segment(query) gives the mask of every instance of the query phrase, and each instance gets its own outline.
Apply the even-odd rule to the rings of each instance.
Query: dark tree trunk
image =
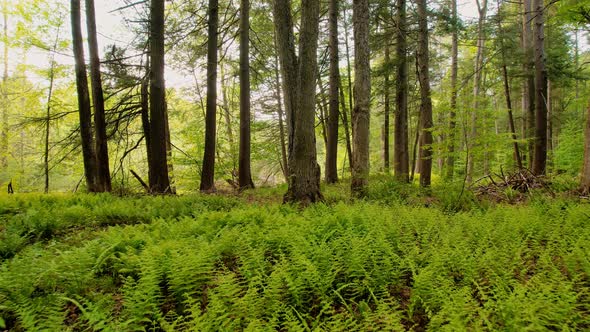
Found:
[[[96,165],[96,157],[93,143],[92,126],[92,118],[87,76],[84,58],[83,40],[81,29],[80,6],[80,0],[71,0],[71,18],[73,42],[73,47],[75,63],[76,80],[78,100],[80,127],[82,147],[85,175],[88,191],[92,192],[96,192],[96,178],[97,174]]]
[[[293,25],[291,13],[291,4],[289,0],[275,0],[273,3],[274,21],[283,76],[283,83],[289,133],[289,188],[283,200],[288,203],[299,203],[305,205],[324,200],[320,190],[320,169],[317,163],[315,132],[315,116],[317,68],[317,51],[319,31],[319,2],[315,0],[303,0],[301,6],[301,21],[299,43],[299,61],[295,55]]]
[[[450,116],[450,124],[448,142],[448,151],[446,175],[447,179],[452,180],[454,176],[455,163],[456,125],[457,99],[457,88],[458,66],[458,31],[457,0],[451,0],[452,20],[453,24],[452,29],[451,66],[451,85]]]
[[[389,72],[387,69],[384,74],[384,112],[383,135],[383,168],[384,172],[389,173],[390,169],[390,87]],[[390,63],[390,54],[389,45],[385,45],[385,55],[384,60],[387,67]]]
[[[203,167],[201,177],[200,191],[208,193],[215,192],[216,190],[214,182],[216,139],[217,94],[217,75],[218,55],[217,51],[218,35],[218,23],[219,19],[218,14],[219,9],[218,0],[209,0],[208,17],[208,44],[207,67],[207,93],[206,116],[205,150],[203,160]]]
[[[153,161],[151,156],[152,148],[151,144],[152,140],[150,131],[149,110],[149,78],[148,78],[150,70],[147,67],[146,77],[142,80],[140,90],[140,99],[141,113],[142,127],[144,134],[146,145],[146,154],[148,162],[148,179],[153,177],[152,170]],[[148,190],[149,192],[149,185]]]
[[[249,31],[250,27],[249,20],[250,16],[249,13],[250,7],[249,0],[241,0],[241,6],[240,29],[240,138],[239,161],[239,185],[241,189],[254,188],[254,184],[252,180],[251,169],[251,130],[250,125],[251,121],[250,100],[249,45]]]
[[[369,24],[369,7],[368,0],[353,0],[353,22],[355,57],[355,73],[354,92],[355,106],[352,114],[353,136],[353,167],[351,189],[353,196],[358,197],[363,197],[367,195],[369,176],[369,154],[370,102],[371,83],[370,78]]]
[[[524,88],[525,92],[524,105],[526,109],[526,119],[525,126],[528,151],[528,167],[532,169],[534,153],[535,121],[535,78],[533,74],[534,66],[534,53],[532,45],[533,43],[533,33],[531,23],[533,20],[531,0],[523,0],[523,44],[524,54],[525,54],[523,67],[525,75],[525,84]]]
[[[168,171],[167,152],[166,114],[165,86],[164,73],[165,66],[164,57],[165,52],[164,45],[164,22],[165,0],[152,0],[151,4],[150,47],[150,57],[151,61],[150,70],[150,92],[149,96],[150,104],[150,121],[151,153],[150,177],[149,179],[151,193],[171,193],[170,182]]]
[[[431,184],[432,160],[432,150],[433,136],[431,131],[433,126],[432,109],[429,69],[429,41],[427,9],[426,0],[419,0],[416,2],[418,17],[418,44],[417,57],[421,99],[420,120],[420,147],[418,165],[420,172],[420,185],[428,188]]]
[[[100,66],[100,62],[98,46],[94,0],[86,0],[86,13],[90,59],[90,72],[92,92],[92,98],[94,106],[94,125],[95,125],[97,169],[96,190],[99,192],[111,192],[111,183],[106,128],[104,99]]]
[[[408,72],[407,49],[407,39],[406,0],[397,0],[397,18],[398,26],[396,40],[397,38],[396,54],[397,52],[397,78],[396,107],[394,139],[394,171],[396,179],[401,182],[409,182],[409,147],[408,124]]]
[[[338,26],[339,0],[330,0],[329,7],[329,41],[330,67],[329,90],[329,101],[328,128],[326,156],[326,165],[325,176],[326,182],[330,184],[338,182],[337,167],[338,139],[339,107],[339,62],[338,39]]]
[[[535,87],[536,95],[535,102],[535,136],[534,155],[532,172],[537,175],[545,174],[546,170],[547,152],[547,72],[545,67],[544,34],[544,0],[534,0],[535,18],[534,44],[535,64]]]

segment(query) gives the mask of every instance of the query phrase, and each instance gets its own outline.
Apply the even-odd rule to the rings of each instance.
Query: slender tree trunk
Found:
[[[167,158],[168,143],[166,126],[167,120],[164,73],[165,67],[164,56],[165,52],[164,45],[164,22],[165,0],[152,0],[151,5],[150,46],[150,57],[151,61],[150,70],[150,121],[151,150],[152,164],[150,167],[150,190],[154,193],[171,193],[170,183]]]
[[[457,95],[458,62],[458,31],[457,0],[451,0],[452,22],[453,20],[452,35],[451,60],[451,85],[450,116],[448,144],[448,150],[446,178],[452,180],[454,176],[455,162],[456,131]]]
[[[250,63],[249,54],[249,33],[250,25],[249,21],[250,17],[249,13],[250,9],[250,5],[249,0],[241,0],[241,5],[240,9],[241,13],[240,22],[240,131],[239,176],[239,184],[241,189],[254,188],[254,184],[252,180],[251,169],[251,131],[250,126],[251,122],[250,107],[250,76],[249,67]]]
[[[584,153],[584,162],[582,171],[581,184],[581,189],[584,194],[590,194],[590,102],[587,111],[587,115],[585,132]]]
[[[548,154],[547,165],[547,169],[550,170],[553,168],[553,155],[554,157],[553,150],[554,146],[553,145],[553,120],[552,89],[552,82],[548,79],[547,88],[547,148]]]
[[[205,148],[203,160],[203,167],[200,188],[201,192],[211,193],[216,191],[214,180],[216,140],[217,93],[217,76],[218,54],[217,54],[219,11],[218,0],[209,0],[208,17],[208,40],[207,73],[207,98]]]
[[[324,146],[325,146],[327,150],[328,143],[327,122],[327,115],[329,111],[329,102],[326,98],[327,95],[322,80],[320,73],[318,73],[318,78],[317,82],[320,93],[317,96],[317,107],[319,108],[319,112],[318,119],[321,126],[321,130],[324,142]]]
[[[277,108],[279,124],[279,136],[281,148],[282,167],[286,182],[290,181],[289,180],[289,172],[287,151],[285,135],[283,110],[282,106],[281,89],[278,54],[275,53],[275,84],[276,88]],[[275,50],[276,48],[276,38],[275,36]]]
[[[94,106],[94,120],[96,140],[95,140],[97,164],[97,173],[96,190],[99,192],[111,192],[111,183],[106,128],[104,99],[100,66],[100,62],[98,46],[94,0],[86,0],[86,13],[90,59],[90,70],[92,93],[92,99]]]
[[[546,170],[547,152],[547,72],[545,67],[544,34],[544,0],[534,0],[535,14],[535,29],[534,33],[535,37],[534,43],[535,63],[535,88],[536,92],[535,105],[535,140],[533,166],[532,169],[533,174],[540,175],[545,174]]]
[[[535,122],[535,80],[533,71],[534,69],[534,63],[533,59],[534,55],[532,44],[533,44],[533,34],[531,24],[533,19],[531,1],[533,0],[523,0],[523,47],[525,56],[523,67],[526,79],[525,83],[526,99],[525,97],[526,115],[526,136],[528,148],[528,167],[532,169],[534,152]]]
[[[96,192],[96,175],[97,177],[96,157],[93,143],[92,126],[92,118],[87,76],[84,55],[83,42],[81,29],[80,6],[80,0],[71,0],[71,16],[73,43],[73,47],[75,62],[76,80],[78,99],[79,115],[82,147],[85,175],[88,191],[92,192]]]
[[[396,49],[397,57],[397,78],[396,107],[394,139],[394,172],[397,180],[403,182],[409,182],[409,148],[408,125],[408,73],[407,48],[407,42],[406,37],[408,33],[407,29],[406,8],[406,0],[397,0],[397,20],[398,26],[396,35],[397,43]]]
[[[433,126],[431,92],[430,88],[429,65],[429,41],[427,9],[426,0],[419,0],[416,2],[418,17],[418,49],[417,53],[418,71],[420,86],[421,101],[420,122],[420,151],[419,155],[420,183],[421,187],[429,187],[431,184],[432,160],[432,150],[433,136],[431,131]]]
[[[519,146],[517,141],[517,137],[513,113],[510,87],[509,82],[507,66],[506,61],[506,56],[504,46],[504,35],[500,17],[502,5],[500,0],[498,0],[498,11],[499,17],[497,23],[499,34],[499,38],[501,51],[502,69],[503,79],[505,94],[506,102],[508,113],[509,127],[513,141],[514,155],[515,162],[518,168],[521,169],[523,168],[522,159],[520,153]]]
[[[285,203],[299,203],[305,205],[324,200],[320,190],[320,168],[317,161],[315,129],[316,82],[317,78],[317,52],[319,32],[319,2],[315,0],[302,0],[301,7],[301,19],[299,43],[299,61],[295,55],[293,25],[291,13],[291,4],[289,0],[274,0],[273,13],[283,77],[283,83],[287,112],[290,139],[289,152],[289,188],[284,198]]]
[[[339,7],[338,0],[330,0],[329,7],[329,58],[330,62],[329,93],[328,135],[327,139],[328,143],[326,149],[326,165],[325,176],[326,182],[330,184],[338,182],[337,165],[338,143],[339,102],[339,62],[338,39],[338,19]]]
[[[349,40],[349,27],[348,22],[346,16],[346,8],[343,12],[343,18],[345,37],[345,47],[346,51],[347,69],[348,91],[348,108],[352,114],[354,107],[353,101],[353,97],[354,93],[353,92],[352,71],[350,51]],[[352,163],[351,166],[352,169]]]
[[[342,107],[342,111],[340,114],[342,120],[345,136],[347,153],[348,159],[349,167],[352,168],[352,144],[351,140],[350,127],[348,119],[348,115],[347,104],[345,98],[344,91],[341,80],[341,76],[339,74],[338,78],[339,84],[340,102]]]
[[[3,29],[4,45],[3,64],[2,89],[1,115],[2,127],[0,135],[0,168],[7,168],[8,144],[8,110],[9,106],[7,86],[8,78],[8,37],[8,7],[7,0],[4,0],[2,4],[4,27]]]
[[[478,114],[480,102],[481,81],[483,68],[484,58],[485,35],[484,26],[487,10],[487,0],[476,0],[479,14],[478,25],[477,50],[474,69],[474,81],[473,96],[472,125],[470,139],[470,147],[471,155],[468,159],[466,182],[472,183],[475,164],[476,155],[474,147],[477,145],[477,140],[478,136],[477,131]]]
[[[221,77],[220,82],[222,97],[222,115],[225,121],[228,143],[230,148],[230,152],[232,164],[233,169],[238,169],[238,182],[239,180],[239,153],[241,152],[236,153],[234,137],[232,127],[231,112],[230,101],[228,95],[228,85],[226,81],[225,66],[222,64],[220,64],[220,73]],[[222,56],[223,51],[219,49],[219,56]],[[217,149],[217,155],[219,152]],[[236,161],[236,157],[238,158]]]
[[[383,166],[384,172],[389,173],[390,167],[390,88],[389,71],[384,72],[384,112],[383,135]],[[390,55],[389,45],[385,45],[385,54],[384,61],[387,66],[391,62]]]
[[[369,143],[370,117],[370,94],[371,90],[370,71],[369,30],[369,7],[368,0],[353,0],[353,20],[355,55],[355,79],[354,92],[355,106],[352,114],[353,136],[353,167],[351,188],[353,196],[358,197],[362,197],[366,196],[368,188],[369,172],[369,154],[370,150]]]
[[[45,132],[44,149],[44,173],[45,179],[44,192],[47,193],[49,192],[49,149],[50,129],[52,101],[54,84],[55,74],[55,67],[56,63],[54,59],[54,55],[52,54],[50,62],[51,62],[49,82],[49,87],[47,99]]]

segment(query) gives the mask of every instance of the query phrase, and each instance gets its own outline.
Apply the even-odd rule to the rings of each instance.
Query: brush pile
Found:
[[[528,195],[533,191],[539,190],[553,195],[547,177],[535,175],[529,169],[521,169],[511,173],[505,174],[502,170],[500,174],[491,174],[484,177],[475,182],[472,186],[472,190],[479,199],[486,199],[497,202],[503,202],[513,204],[520,202],[525,201]],[[487,183],[476,186],[476,184],[487,180]]]

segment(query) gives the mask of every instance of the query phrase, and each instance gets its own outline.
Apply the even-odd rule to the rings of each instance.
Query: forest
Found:
[[[69,0],[0,0],[2,57],[0,91],[0,331],[588,331],[590,328],[590,0]]]

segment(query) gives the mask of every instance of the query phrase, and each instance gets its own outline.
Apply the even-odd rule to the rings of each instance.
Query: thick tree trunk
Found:
[[[547,72],[545,66],[544,35],[544,0],[534,0],[535,14],[534,48],[535,60],[535,89],[536,93],[535,104],[535,140],[533,165],[532,170],[533,174],[540,175],[545,174],[546,170],[547,152]]]
[[[289,154],[289,188],[283,199],[287,203],[299,203],[305,205],[324,200],[320,190],[320,168],[317,162],[315,131],[315,118],[317,67],[317,53],[319,30],[319,2],[315,0],[302,0],[301,7],[301,19],[299,43],[299,62],[295,55],[293,27],[291,12],[291,4],[289,0],[275,0],[273,8],[276,32],[282,71],[290,139]]]
[[[389,71],[385,71],[384,76],[384,111],[383,134],[383,168],[384,172],[389,173],[390,167],[390,88]],[[390,52],[389,47],[387,44],[385,47],[385,55],[384,60],[386,65],[389,65],[390,61]]]
[[[208,44],[207,67],[207,92],[206,115],[205,147],[203,161],[203,167],[201,177],[200,192],[211,193],[216,191],[214,180],[216,145],[216,127],[217,105],[217,76],[218,54],[217,54],[219,11],[218,0],[209,0],[208,15]]]
[[[249,0],[241,0],[240,35],[240,138],[239,161],[239,185],[241,189],[254,188],[254,184],[252,180],[251,169],[251,131],[250,126],[251,122],[250,99],[250,76],[249,67],[250,63],[249,54],[249,31],[250,27],[249,18],[250,5]]]
[[[420,146],[418,166],[420,170],[420,185],[428,188],[431,184],[432,160],[432,150],[433,136],[431,131],[433,126],[431,93],[429,71],[429,41],[427,9],[426,0],[419,0],[416,2],[418,17],[418,46],[417,53],[418,71],[420,86],[421,101],[420,124]]]
[[[149,179],[150,189],[152,193],[171,193],[170,182],[168,171],[167,152],[167,133],[166,126],[167,120],[164,72],[165,67],[164,56],[165,52],[164,45],[164,22],[165,0],[152,0],[151,5],[150,46],[150,57],[151,61],[150,70],[150,92],[149,96],[150,104],[150,121],[151,153],[150,177]]]
[[[88,191],[92,192],[96,192],[96,179],[97,175],[96,164],[96,157],[93,143],[92,126],[92,118],[87,76],[84,56],[83,41],[81,29],[80,6],[80,0],[71,0],[71,18],[73,43],[78,101],[81,139],[86,182]]]
[[[104,99],[100,66],[100,62],[97,35],[94,0],[86,0],[86,14],[90,60],[90,72],[92,92],[92,98],[94,106],[94,120],[96,141],[95,139],[97,166],[97,173],[96,190],[99,192],[111,192],[111,183],[106,127]]]
[[[584,154],[584,160],[582,172],[581,183],[581,188],[584,194],[590,194],[590,102],[587,111],[587,115],[585,131]]]
[[[468,159],[466,182],[470,183],[472,182],[476,158],[475,146],[477,145],[478,135],[477,130],[478,114],[480,102],[480,98],[482,75],[484,59],[485,33],[484,26],[487,10],[487,0],[476,0],[479,14],[478,25],[477,50],[474,69],[473,107],[472,114],[472,124],[470,139],[470,149],[471,154]]]
[[[338,182],[337,165],[338,141],[339,104],[339,62],[338,39],[338,18],[339,8],[338,4],[339,0],[330,0],[329,7],[329,56],[330,60],[329,97],[328,132],[327,138],[325,179],[329,184]]]
[[[513,114],[511,95],[506,60],[506,56],[504,46],[504,35],[501,21],[500,17],[501,13],[502,5],[500,0],[498,0],[498,11],[499,17],[497,23],[499,34],[499,38],[501,51],[502,69],[503,79],[505,94],[507,108],[508,112],[509,128],[510,129],[513,141],[514,156],[515,162],[518,168],[521,169],[523,168],[522,159],[520,153]]]
[[[409,182],[409,148],[408,125],[408,73],[407,48],[407,42],[406,37],[408,33],[407,29],[406,8],[406,0],[397,0],[397,20],[398,24],[396,36],[397,42],[396,50],[397,56],[397,72],[396,113],[394,121],[394,173],[397,180],[401,182]]]
[[[453,20],[452,35],[451,60],[451,90],[449,131],[448,144],[448,152],[446,174],[447,179],[452,180],[454,176],[455,162],[456,133],[457,93],[458,63],[458,31],[457,0],[451,0],[452,22]]]
[[[370,70],[369,31],[369,7],[368,0],[353,0],[353,23],[355,55],[355,73],[354,92],[355,106],[352,114],[353,136],[353,167],[351,187],[353,196],[358,197],[362,197],[366,196],[368,188],[369,172],[369,154],[370,150],[369,143],[370,117],[370,95],[371,91]]]

